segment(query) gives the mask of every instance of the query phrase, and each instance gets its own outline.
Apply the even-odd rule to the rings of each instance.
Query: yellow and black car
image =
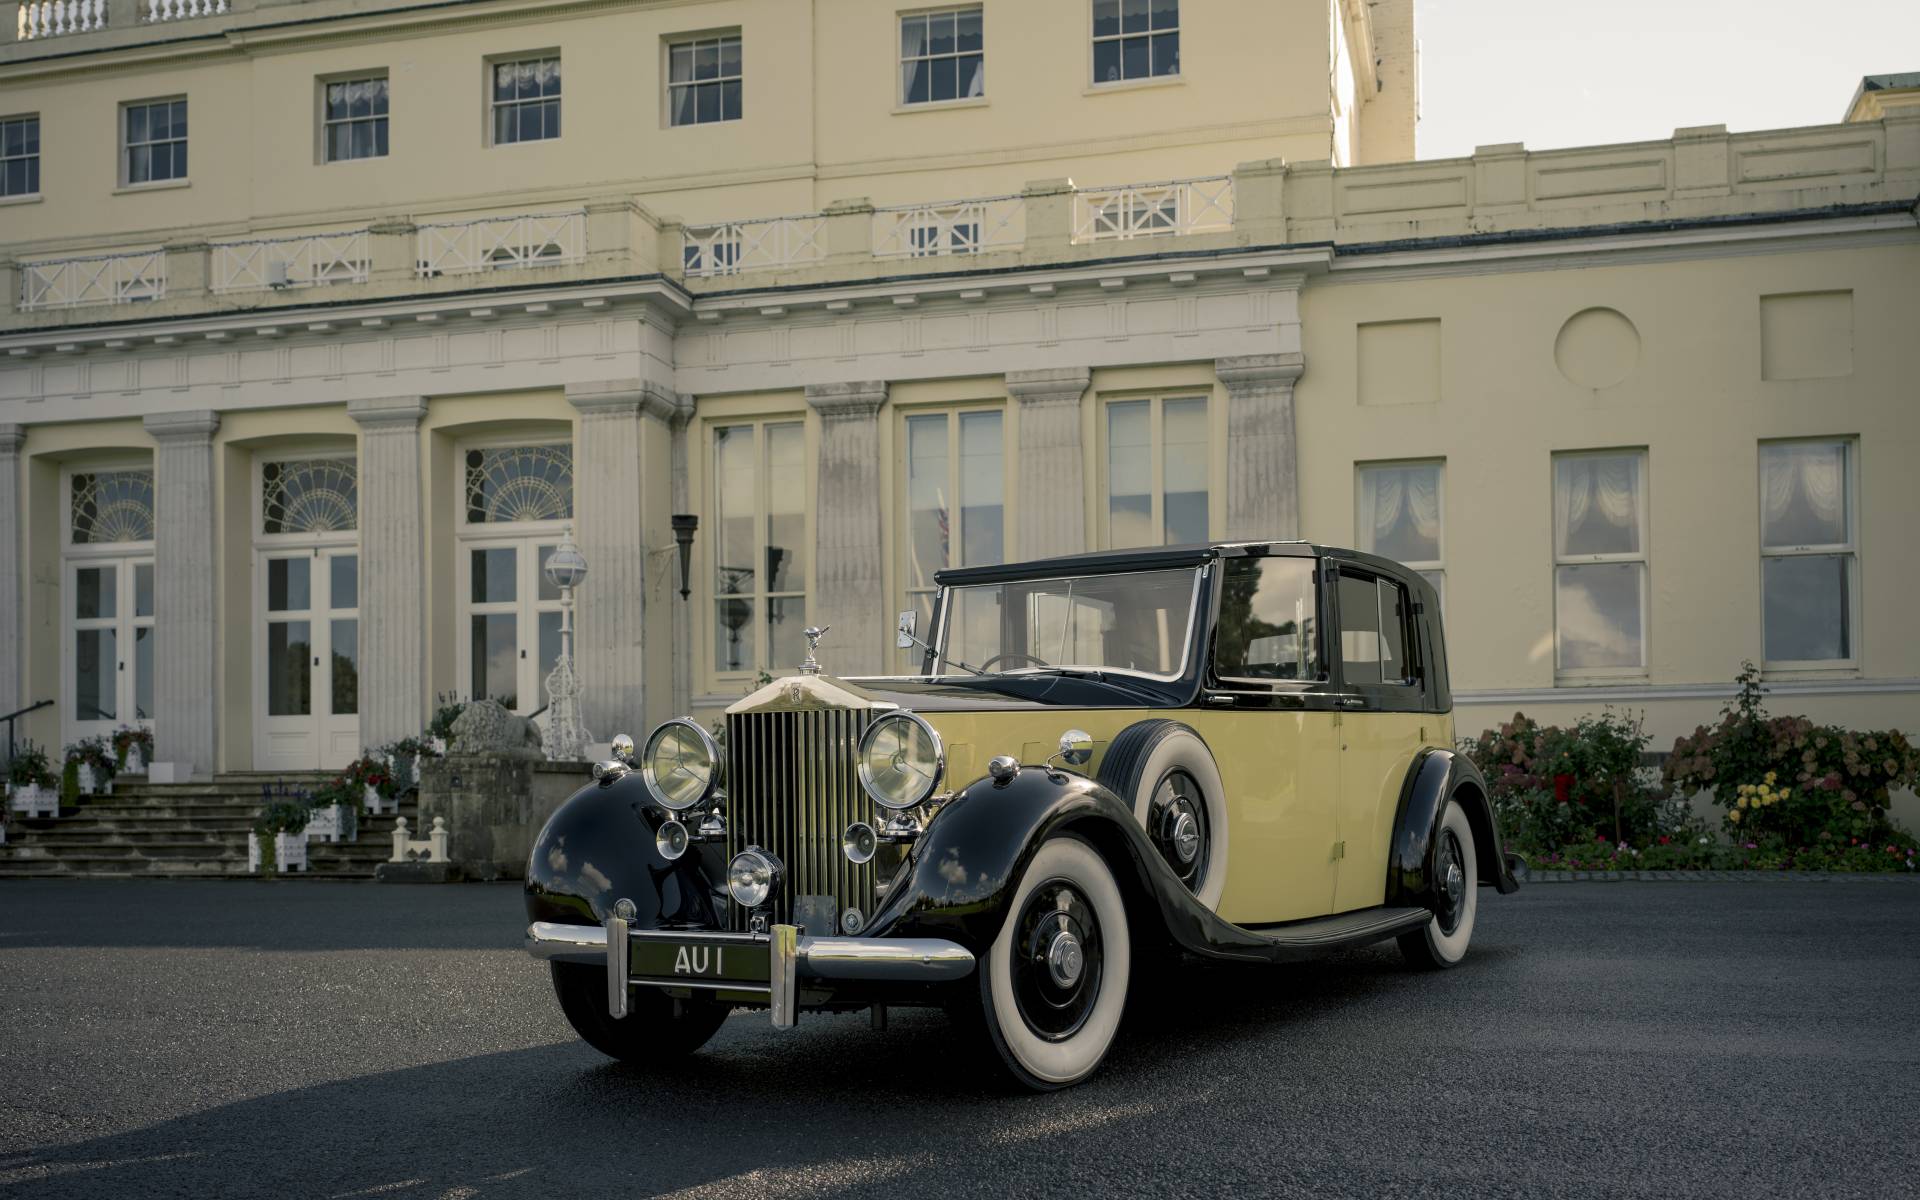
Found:
[[[637,755],[627,738],[540,833],[527,872],[528,949],[550,962],[560,1006],[585,1041],[619,1059],[646,1063],[696,1051],[734,1007],[768,1008],[775,1026],[793,1026],[801,1012],[939,1005],[989,1040],[1015,1078],[1036,1089],[1072,1085],[1095,1069],[1111,1044],[1137,964],[1163,954],[1259,964],[1390,939],[1420,968],[1452,967],[1468,952],[1480,885],[1516,890],[1480,775],[1456,752],[1438,595],[1417,572],[1366,554],[1293,542],[1220,544],[1096,554],[944,572],[929,629],[902,613],[897,642],[923,652],[920,675],[842,680],[808,662],[729,708],[720,737],[688,719],[655,728]]]

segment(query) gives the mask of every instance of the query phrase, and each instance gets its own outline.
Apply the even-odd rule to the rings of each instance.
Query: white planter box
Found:
[[[99,778],[91,764],[81,763],[77,768],[78,789],[81,795],[112,795],[112,780],[110,776],[103,781]]]
[[[448,744],[446,740],[438,737],[432,737],[427,739],[437,757],[445,757],[448,750]]]
[[[304,832],[306,841],[318,840],[329,843],[337,843],[343,840],[357,840],[357,821],[354,814],[347,805],[330,805],[312,809],[309,823]]]
[[[273,849],[276,871],[282,873],[308,870],[307,845],[305,834],[273,834]],[[255,873],[262,872],[261,835],[249,834],[249,871]]]
[[[365,810],[371,814],[393,813],[398,811],[399,804],[397,799],[383,799],[376,788],[370,785],[363,785]]]
[[[145,774],[147,770],[147,765],[141,749],[137,744],[129,748],[125,762],[122,768],[123,772],[129,774]]]
[[[38,786],[17,788],[9,785],[8,806],[10,811],[32,817],[57,817],[59,808],[59,794],[57,790]]]

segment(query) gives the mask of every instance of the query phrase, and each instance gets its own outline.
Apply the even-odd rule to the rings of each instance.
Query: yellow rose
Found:
[[[1776,772],[1769,771],[1765,776],[1765,781],[1768,785],[1774,783],[1776,779]]]
[[[1743,795],[1738,798],[1737,805],[1739,809],[1743,809],[1747,807],[1749,803],[1749,798]]]
[[[1742,813],[1737,809],[1728,812],[1728,818],[1731,822],[1738,823]]]

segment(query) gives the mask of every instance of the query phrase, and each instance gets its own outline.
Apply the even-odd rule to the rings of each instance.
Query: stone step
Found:
[[[338,865],[318,864],[310,871],[281,874],[247,872],[244,858],[234,862],[148,862],[141,860],[111,860],[94,863],[78,863],[66,860],[26,860],[15,862],[0,858],[0,879],[93,879],[116,878],[165,879],[223,879],[262,881],[310,879],[316,881],[371,882],[373,869],[357,864]]]

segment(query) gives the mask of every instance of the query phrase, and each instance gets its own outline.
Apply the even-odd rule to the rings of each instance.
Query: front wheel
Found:
[[[1118,1029],[1130,978],[1131,944],[1121,892],[1105,862],[1084,840],[1062,835],[1043,844],[1023,875],[1004,925],[980,965],[978,1008],[969,1007],[969,1017],[982,1025],[1011,1075],[1033,1090],[1055,1090],[1081,1081],[1099,1067]]]
[[[1422,969],[1444,969],[1458,964],[1466,955],[1476,919],[1478,890],[1476,854],[1471,826],[1461,805],[1449,798],[1433,852],[1433,873],[1437,903],[1434,917],[1423,927],[1400,936],[1397,943],[1409,964]]]
[[[727,1017],[730,1008],[712,1001],[694,1000],[679,1001],[651,988],[637,988],[627,1018],[613,1019],[607,1010],[608,982],[606,968],[582,963],[554,962],[550,964],[555,991],[564,1014],[579,1036],[596,1050],[623,1062],[645,1065],[687,1057],[709,1041]]]

